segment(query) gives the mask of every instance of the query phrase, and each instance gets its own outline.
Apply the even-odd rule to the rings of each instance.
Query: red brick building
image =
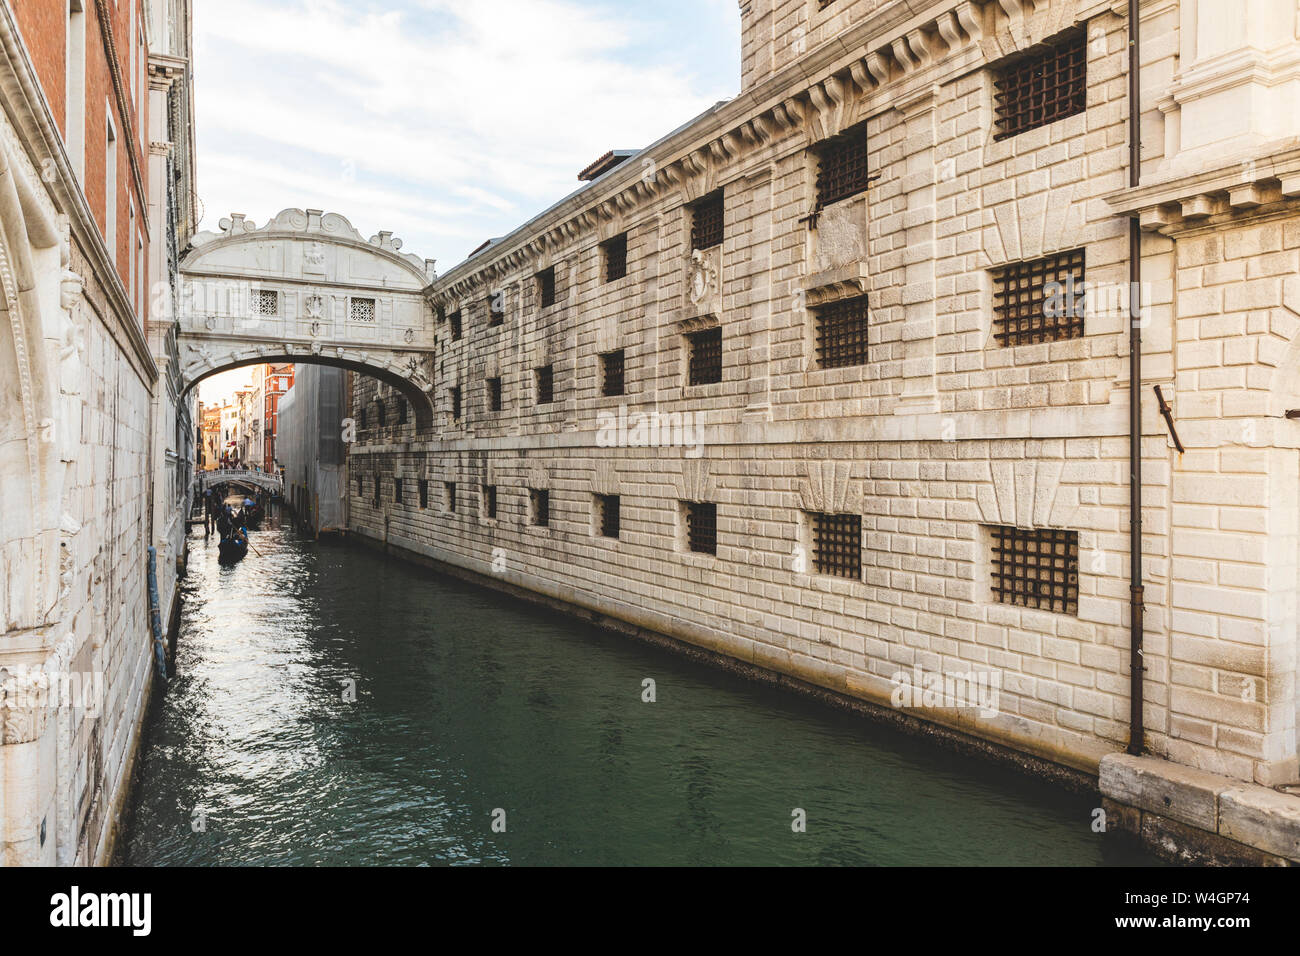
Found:
[[[269,471],[275,471],[277,466],[276,453],[276,439],[278,431],[279,405],[283,396],[292,386],[294,381],[295,367],[293,363],[268,363],[264,383],[264,399],[265,407],[263,431],[265,445],[264,456],[264,467]]]

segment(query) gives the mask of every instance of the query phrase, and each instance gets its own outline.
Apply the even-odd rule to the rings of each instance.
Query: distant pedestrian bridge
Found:
[[[401,253],[401,241],[384,231],[366,241],[344,217],[315,210],[286,209],[260,229],[238,213],[220,221],[220,233],[204,232],[194,236],[182,263],[183,287],[178,305],[178,346],[185,392],[209,376],[231,368],[273,362],[333,365],[375,377],[397,388],[411,404],[418,427],[432,427],[434,324],[433,309],[422,292],[436,278],[432,261]]]
[[[242,469],[217,469],[200,473],[197,478],[200,493],[221,484],[236,484],[248,487],[256,487],[273,494],[282,494],[284,485],[281,477],[269,473]]]

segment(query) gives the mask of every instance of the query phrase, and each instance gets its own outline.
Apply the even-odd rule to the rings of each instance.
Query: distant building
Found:
[[[264,465],[268,471],[274,471],[281,463],[277,455],[276,442],[278,430],[279,408],[281,399],[294,384],[295,366],[291,363],[270,363],[265,366],[264,391],[264,412],[263,427]]]
[[[346,447],[340,425],[349,404],[348,373],[338,368],[304,364],[298,371],[293,385],[279,402],[280,434],[277,444],[280,460],[285,470],[285,495],[305,530],[312,534],[344,530],[347,523],[347,480]]]

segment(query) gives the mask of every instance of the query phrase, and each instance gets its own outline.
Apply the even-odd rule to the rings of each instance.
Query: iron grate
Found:
[[[997,71],[994,82],[995,116],[995,140],[1001,140],[1084,111],[1086,107],[1086,77],[1087,53],[1084,31],[1078,28],[1049,41],[1046,49],[1039,53],[1017,58]]]
[[[350,305],[350,316],[352,321],[374,322],[376,315],[376,300],[372,298],[352,298]]]
[[[860,296],[834,302],[816,309],[816,350],[818,363],[823,369],[867,364],[868,359],[868,296]]]
[[[596,496],[599,508],[600,518],[600,532],[602,536],[610,538],[618,538],[620,530],[620,496],[600,494]]]
[[[624,394],[625,386],[625,366],[624,351],[620,349],[610,352],[601,354],[602,372],[602,396],[618,396]]]
[[[693,386],[722,382],[722,329],[718,326],[687,334],[689,353],[688,384]]]
[[[998,602],[1076,615],[1078,602],[1078,532],[1058,529],[1025,529],[1007,526],[991,527],[992,561],[992,590]]]
[[[1076,249],[1029,261],[1015,263],[993,270],[994,290],[994,336],[1002,346],[1017,345],[1082,337],[1084,333],[1084,313],[1076,303],[1076,292],[1081,296],[1083,290],[1085,257],[1084,249]]]
[[[692,220],[691,237],[692,249],[705,250],[722,244],[724,238],[723,215],[724,208],[723,201],[724,195],[721,189],[695,203],[692,207]]]
[[[690,552],[716,555],[717,545],[717,507],[715,503],[707,502],[686,502],[687,541]]]
[[[846,514],[812,513],[814,568],[819,573],[857,579],[861,577],[861,515]]]
[[[816,212],[834,203],[866,191],[870,180],[868,172],[866,123],[862,123],[818,145],[816,149],[818,168],[816,180],[817,195]]]
[[[605,266],[605,282],[613,282],[627,275],[627,259],[628,237],[626,232],[602,244]]]

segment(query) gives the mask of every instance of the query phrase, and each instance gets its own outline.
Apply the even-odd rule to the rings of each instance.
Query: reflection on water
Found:
[[[218,567],[215,538],[205,542],[200,528],[194,535],[175,676],[150,720],[124,856],[130,864],[941,864],[1117,864],[1153,862],[1140,851],[1090,830],[1096,797],[1077,796],[696,664],[478,588],[358,549],[303,540],[286,528],[254,532],[249,557],[233,567]],[[656,680],[657,702],[642,703],[642,680]],[[807,812],[807,832],[792,832],[794,809]],[[504,811],[505,833],[492,830],[496,810]]]

